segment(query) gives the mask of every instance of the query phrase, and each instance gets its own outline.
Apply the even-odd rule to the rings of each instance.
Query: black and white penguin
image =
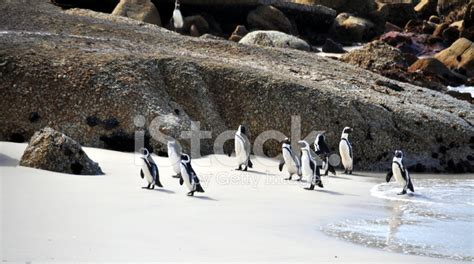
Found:
[[[240,125],[235,135],[235,149],[238,166],[237,170],[240,170],[247,171],[248,168],[252,168],[253,166],[252,162],[250,160],[250,152],[251,146],[249,141],[246,135],[246,131],[245,126],[241,125]],[[242,166],[243,164],[244,168],[242,170]]]
[[[301,181],[302,177],[301,170],[301,165],[300,161],[298,157],[293,151],[291,146],[291,142],[289,138],[285,138],[281,143],[282,143],[282,153],[283,159],[280,163],[279,166],[279,170],[282,171],[284,165],[286,165],[288,173],[289,173],[289,178],[285,178],[285,180],[291,180],[293,175],[295,174],[299,176],[299,179],[296,181]]]
[[[311,149],[309,145],[306,141],[302,140],[297,142],[301,149],[301,171],[303,176],[310,181],[310,186],[304,189],[310,190],[314,190],[316,185],[322,188],[324,187],[321,180],[320,173],[320,169],[313,157],[311,153]]]
[[[175,3],[175,8],[173,12],[172,21],[173,19],[173,25],[175,29],[180,29],[183,27],[184,23],[182,15],[180,9],[180,0],[176,0]]]
[[[142,188],[150,189],[154,189],[155,185],[159,187],[163,187],[159,179],[159,175],[158,166],[157,166],[148,150],[145,148],[141,148],[142,154],[142,158],[141,156],[142,163],[142,167],[140,171],[140,175],[142,179],[144,178],[148,181],[148,186]]]
[[[181,170],[180,166],[181,160],[181,152],[179,146],[176,141],[169,141],[167,144],[169,161],[170,161],[173,170],[175,174],[175,175],[171,176],[175,178],[180,178],[181,176]]]
[[[323,162],[321,170],[322,170],[321,174],[327,176],[330,171],[333,175],[337,175],[334,167],[330,164],[329,163],[329,158],[330,150],[325,140],[324,132],[323,132],[319,134],[318,134],[316,138],[314,143],[315,153],[321,158]]]
[[[348,138],[350,133],[352,133],[352,128],[346,126],[343,130],[341,137],[341,140],[339,144],[339,150],[343,166],[345,170],[344,173],[347,174],[352,174],[353,166],[353,153],[352,146]]]
[[[407,193],[407,189],[408,189],[412,192],[414,192],[414,188],[408,171],[405,167],[403,163],[403,152],[400,150],[396,150],[395,153],[392,164],[392,166],[391,170],[387,173],[386,178],[386,182],[389,182],[391,180],[392,176],[395,176],[395,179],[398,184],[403,187],[403,188],[402,192],[398,193],[398,195],[403,195]]]
[[[190,156],[186,154],[182,154],[181,156],[181,160],[180,167],[181,171],[180,186],[184,183],[189,190],[188,194],[186,195],[190,196],[193,196],[195,192],[199,192],[203,193],[204,191],[196,174],[191,165],[191,160]]]

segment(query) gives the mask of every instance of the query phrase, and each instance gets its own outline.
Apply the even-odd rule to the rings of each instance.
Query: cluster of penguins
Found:
[[[325,140],[324,132],[317,135],[314,144],[314,151],[304,139],[297,142],[301,150],[301,155],[299,156],[292,150],[290,138],[286,138],[281,142],[282,146],[282,154],[283,158],[279,164],[279,170],[282,171],[285,165],[289,176],[286,180],[292,180],[293,175],[298,176],[297,182],[304,178],[308,179],[310,185],[304,189],[309,190],[314,190],[315,186],[324,188],[321,178],[322,175],[327,176],[330,171],[333,175],[337,175],[335,169],[329,162],[330,149]],[[178,144],[174,141],[170,141],[167,146],[168,148],[168,156],[173,168],[173,172],[177,174],[172,177],[179,179],[180,185],[185,185],[189,191],[187,196],[193,196],[195,192],[203,193],[204,191],[197,176],[191,164],[191,157],[187,154],[180,152]],[[235,134],[234,147],[238,166],[237,170],[247,171],[249,167],[253,169],[253,165],[250,159],[251,145],[246,135],[246,128],[241,124]],[[396,149],[391,170],[387,173],[386,178],[387,183],[394,176],[397,183],[404,188],[398,195],[406,194],[408,189],[414,193],[414,188],[408,171],[403,164],[403,152]],[[142,180],[144,177],[149,184],[144,188],[153,189],[157,186],[163,187],[159,179],[159,170],[150,153],[147,149],[142,148],[142,167],[140,173]],[[349,140],[349,135],[353,130],[349,127],[344,127],[339,145],[339,151],[345,174],[352,174],[353,166],[353,154],[351,142]],[[316,161],[316,157],[320,160],[320,164]],[[227,154],[231,156],[232,152]]]

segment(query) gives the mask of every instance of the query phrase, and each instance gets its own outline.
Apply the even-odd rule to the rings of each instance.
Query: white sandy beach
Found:
[[[0,142],[1,221],[1,258],[2,262],[48,261],[93,261],[180,261],[197,262],[216,261],[239,262],[264,262],[268,261],[328,263],[461,263],[457,261],[394,253],[365,247],[340,240],[326,235],[321,231],[321,227],[349,216],[383,210],[385,201],[370,196],[370,188],[384,180],[382,174],[361,174],[324,178],[325,189],[306,192],[301,184],[281,180],[288,175],[278,172],[278,161],[270,159],[254,159],[254,170],[247,172],[235,172],[234,159],[223,156],[210,156],[193,160],[193,167],[202,181],[206,193],[187,198],[185,189],[172,177],[168,159],[154,156],[159,168],[164,189],[144,190],[145,182],[139,176],[139,168],[134,163],[134,154],[90,148],[84,148],[90,158],[99,163],[106,175],[100,176],[76,176],[16,166],[27,144]],[[216,162],[216,157],[225,162]]]

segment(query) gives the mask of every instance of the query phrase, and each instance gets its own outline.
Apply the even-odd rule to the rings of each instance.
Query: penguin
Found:
[[[301,149],[301,171],[303,176],[311,181],[309,187],[305,188],[307,190],[314,190],[316,185],[322,188],[324,187],[321,180],[320,175],[320,167],[316,163],[311,153],[311,149],[309,145],[306,141],[302,140],[297,142]]]
[[[386,182],[390,182],[392,176],[395,176],[395,180],[399,185],[403,186],[403,190],[397,195],[403,195],[407,193],[407,189],[408,189],[412,192],[414,192],[414,188],[408,171],[405,167],[403,163],[403,152],[400,150],[396,150],[395,153],[392,164],[392,166],[391,170],[387,173],[386,178]]]
[[[352,146],[348,138],[349,134],[353,131],[351,127],[345,127],[343,130],[341,137],[341,140],[339,144],[339,150],[342,162],[343,165],[345,170],[344,173],[347,174],[352,174],[353,166],[353,153]]]
[[[282,143],[282,153],[283,159],[280,163],[279,166],[279,170],[282,171],[284,165],[286,164],[287,170],[289,174],[289,178],[285,178],[285,180],[290,180],[292,179],[292,175],[295,174],[299,176],[299,179],[296,181],[301,181],[302,177],[301,170],[301,164],[299,158],[293,151],[291,146],[291,142],[289,138],[285,138],[281,143]]]
[[[175,3],[175,8],[173,12],[172,21],[173,19],[173,25],[175,29],[180,29],[183,27],[184,21],[183,23],[183,18],[180,9],[180,0],[176,0]]]
[[[318,134],[315,140],[314,145],[315,153],[321,158],[323,162],[322,167],[322,175],[327,176],[330,171],[333,175],[337,175],[334,167],[330,164],[329,163],[329,158],[330,150],[325,140],[324,132]]]
[[[203,193],[204,191],[196,174],[191,165],[191,160],[190,156],[186,154],[182,154],[181,157],[180,169],[181,169],[180,185],[181,185],[185,184],[188,189],[191,190],[186,194],[189,196],[194,196],[194,193],[197,192]]]
[[[235,148],[236,156],[238,164],[238,168],[235,170],[240,170],[247,171],[248,168],[252,168],[253,166],[252,162],[250,160],[250,152],[251,146],[249,141],[246,135],[246,131],[245,126],[241,125],[240,125],[235,135]],[[243,164],[244,168],[242,170],[242,166]]]
[[[142,150],[143,154],[141,158],[142,162],[142,167],[140,171],[140,175],[142,179],[144,178],[148,181],[148,186],[142,188],[150,189],[154,189],[155,185],[159,187],[163,187],[159,179],[159,173],[158,168],[151,155],[147,149],[145,148],[140,149]]]
[[[170,141],[167,143],[168,151],[168,156],[173,170],[176,174],[171,177],[176,178],[180,178],[181,176],[181,170],[180,166],[181,160],[181,152],[179,146],[176,141]]]

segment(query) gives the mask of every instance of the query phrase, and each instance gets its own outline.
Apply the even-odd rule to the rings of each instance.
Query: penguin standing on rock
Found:
[[[176,30],[178,30],[182,28],[184,24],[183,18],[180,9],[180,0],[176,0],[175,3],[175,8],[173,12],[172,21],[173,19],[173,25]]]
[[[235,148],[236,156],[238,164],[238,168],[235,170],[240,170],[247,171],[248,168],[252,168],[253,166],[252,162],[250,160],[250,152],[251,146],[249,141],[246,135],[246,130],[245,126],[241,125],[240,125],[235,135]],[[242,170],[242,166],[243,164],[244,168]]]
[[[204,191],[196,174],[191,165],[191,160],[190,156],[186,154],[182,154],[181,157],[181,161],[180,165],[181,171],[180,186],[184,183],[189,190],[188,194],[186,195],[190,196],[194,196],[194,192],[199,192],[203,193]]]
[[[154,189],[155,185],[159,187],[163,187],[159,179],[159,173],[158,168],[151,155],[147,149],[142,147],[141,151],[143,152],[143,156],[141,157],[142,163],[142,168],[140,172],[141,179],[145,178],[148,182],[148,186],[142,188],[150,189]]]
[[[352,146],[348,138],[350,133],[352,133],[353,129],[349,127],[345,127],[343,130],[341,137],[341,140],[339,144],[339,150],[342,162],[343,165],[345,170],[344,173],[347,174],[352,174],[353,166],[353,153]]]
[[[181,170],[180,166],[181,160],[181,152],[178,143],[175,141],[169,141],[167,144],[168,150],[168,154],[169,160],[172,166],[173,170],[176,174],[171,177],[175,178],[180,178],[181,176]]]
[[[295,174],[299,176],[299,179],[296,181],[301,181],[302,177],[301,170],[301,165],[300,161],[298,157],[293,151],[291,146],[291,142],[289,138],[285,138],[282,142],[282,153],[283,159],[280,163],[279,166],[279,170],[282,171],[284,165],[286,165],[288,173],[289,173],[289,178],[285,178],[285,180],[291,180],[293,175]]]
[[[305,188],[307,190],[314,190],[316,185],[321,188],[324,187],[321,180],[320,173],[320,169],[316,162],[312,156],[311,151],[309,144],[306,141],[302,140],[297,142],[301,149],[301,171],[303,176],[311,181],[309,187]]]
[[[335,168],[331,165],[329,163],[329,158],[330,150],[325,140],[324,132],[323,132],[319,134],[318,134],[316,138],[314,143],[315,153],[321,158],[323,162],[322,167],[322,173],[320,174],[327,176],[330,171],[333,175],[337,175],[336,174]]]
[[[391,170],[387,173],[386,178],[386,182],[389,182],[391,180],[392,176],[395,176],[395,180],[399,185],[403,186],[403,188],[402,192],[398,193],[398,195],[403,195],[407,193],[407,189],[408,189],[412,192],[414,192],[414,188],[408,171],[403,164],[403,152],[400,150],[396,150],[395,153],[392,164],[392,166]]]

